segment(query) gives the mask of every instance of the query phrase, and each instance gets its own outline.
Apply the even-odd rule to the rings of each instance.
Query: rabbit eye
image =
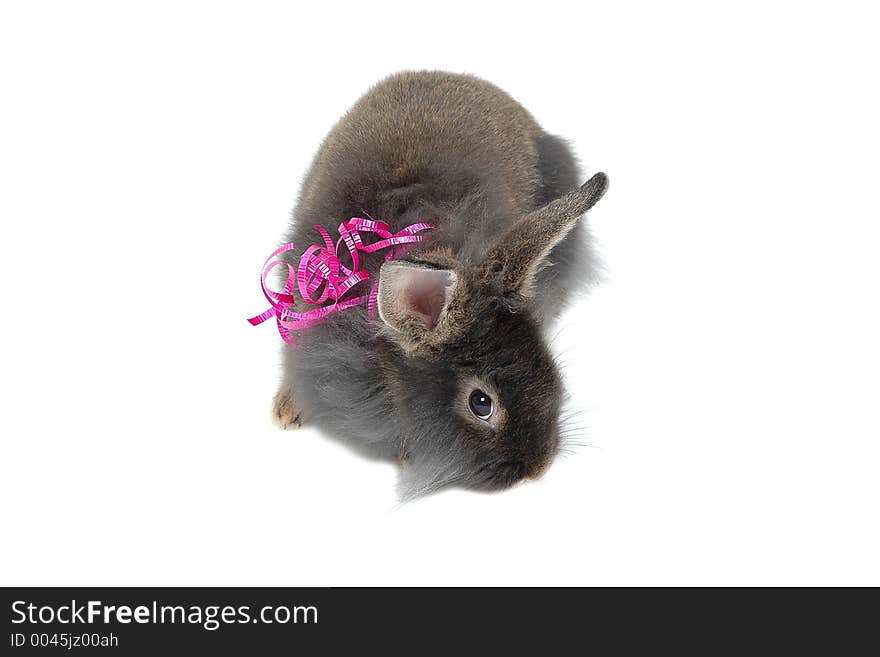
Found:
[[[481,390],[477,389],[470,394],[469,401],[469,407],[472,413],[482,420],[488,420],[491,416],[493,412],[493,403],[491,398]]]

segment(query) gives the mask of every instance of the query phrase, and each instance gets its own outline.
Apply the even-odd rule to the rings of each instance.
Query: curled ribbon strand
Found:
[[[343,299],[353,287],[370,278],[369,272],[361,268],[359,253],[373,253],[386,249],[385,262],[400,256],[398,246],[425,241],[426,237],[417,233],[434,227],[429,223],[414,223],[395,233],[391,233],[387,224],[369,219],[353,218],[338,225],[339,239],[334,243],[328,231],[319,225],[315,226],[324,243],[311,245],[303,252],[297,268],[278,256],[295,248],[293,243],[286,244],[273,251],[264,264],[261,276],[261,288],[271,307],[247,321],[255,327],[274,316],[282,339],[289,344],[295,344],[291,331],[298,330],[317,324],[329,315],[358,305],[367,304],[369,317],[373,319],[377,316],[376,303],[379,281],[374,281],[369,294]],[[278,267],[287,267],[287,277],[281,292],[276,292],[267,286],[268,276]],[[318,307],[305,312],[293,312],[295,286],[304,302]],[[344,245],[348,251],[352,267],[346,267],[338,257],[340,245]],[[370,244],[364,243],[361,233],[371,233],[381,238]]]

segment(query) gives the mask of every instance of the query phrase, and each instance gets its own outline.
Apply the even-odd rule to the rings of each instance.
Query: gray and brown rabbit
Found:
[[[306,176],[286,239],[298,247],[284,256],[295,263],[306,246],[320,241],[313,225],[333,226],[352,217],[370,217],[388,223],[393,232],[418,221],[434,224],[426,242],[412,246],[402,258],[385,262],[380,254],[363,257],[362,265],[378,283],[378,319],[371,319],[365,307],[350,308],[296,334],[296,345],[284,347],[283,380],[275,401],[275,414],[283,427],[309,423],[375,457],[402,462],[400,492],[405,500],[450,485],[495,490],[543,473],[558,451],[562,382],[544,336],[544,328],[593,266],[587,231],[577,221],[605,192],[608,178],[600,172],[580,187],[576,160],[563,141],[544,132],[525,109],[499,88],[471,76],[434,72],[404,72],[385,79],[363,96],[329,133]]]

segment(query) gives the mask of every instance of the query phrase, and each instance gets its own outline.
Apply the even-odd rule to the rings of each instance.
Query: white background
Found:
[[[622,3],[382,3],[4,3],[0,15],[0,170],[2,358],[0,583],[8,585],[880,584],[878,268],[878,23],[869,3]],[[311,430],[281,432],[268,415],[278,376],[278,336],[271,324],[252,329],[243,319],[264,309],[257,273],[265,256],[278,243],[310,159],[332,124],[368,86],[393,71],[420,67],[475,73],[511,92],[550,131],[571,139],[588,173],[605,170],[613,185],[588,219],[603,249],[609,280],[563,317],[557,342],[583,435],[573,454],[559,460],[542,480],[493,496],[453,490],[401,508],[395,500],[395,467],[366,461]]]

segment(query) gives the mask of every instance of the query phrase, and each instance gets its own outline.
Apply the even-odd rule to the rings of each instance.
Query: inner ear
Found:
[[[457,278],[453,271],[444,269],[435,269],[401,261],[391,261],[383,265],[381,270],[377,304],[380,317],[387,324],[401,331],[409,328],[434,329],[439,322],[451,296]]]
[[[441,313],[446,305],[446,292],[452,285],[452,276],[451,272],[443,270],[436,271],[432,270],[423,270],[414,275],[405,291],[407,304],[412,308],[414,313],[420,317],[427,327],[432,328],[436,327]]]

